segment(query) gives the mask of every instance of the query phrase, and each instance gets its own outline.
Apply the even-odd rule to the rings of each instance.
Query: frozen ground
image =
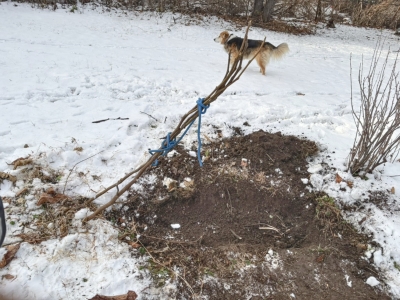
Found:
[[[184,17],[176,23],[170,13],[164,15],[114,12],[102,13],[84,7],[74,13],[60,9],[54,11],[33,9],[28,5],[0,2],[0,171],[18,176],[23,168],[13,170],[8,164],[18,158],[30,155],[41,165],[61,172],[59,187],[62,191],[68,172],[78,161],[94,156],[76,166],[67,183],[67,194],[89,197],[118,179],[148,157],[147,149],[158,147],[163,136],[174,127],[182,114],[195,105],[196,98],[207,96],[221,80],[226,70],[227,54],[212,40],[224,29],[243,35],[228,24],[213,18],[186,27]],[[332,30],[320,29],[315,36],[294,36],[257,29],[251,29],[250,38],[266,38],[273,44],[288,42],[291,52],[282,61],[271,63],[267,68],[267,76],[261,76],[256,65],[252,64],[241,79],[218,99],[203,117],[202,132],[213,137],[212,125],[221,128],[224,136],[230,136],[232,126],[242,127],[246,133],[260,129],[302,136],[318,142],[324,153],[311,164],[324,162],[342,172],[355,133],[350,104],[350,52],[355,74],[363,56],[368,66],[379,34],[386,36],[385,49],[399,52],[399,40],[389,32],[339,26]],[[69,235],[61,241],[51,240],[35,246],[24,243],[9,266],[0,271],[0,275],[15,274],[14,281],[0,280],[0,291],[17,299],[77,299],[83,295],[92,296],[97,293],[123,294],[129,289],[139,292],[150,286],[150,278],[138,273],[137,261],[131,258],[127,246],[119,243],[111,226],[101,221],[91,222],[93,230]],[[395,266],[400,266],[400,228],[399,207],[400,175],[400,162],[386,164],[365,182],[354,177],[354,187],[341,192],[332,172],[325,176],[317,188],[325,191],[342,203],[363,202],[371,190],[389,190],[394,186],[395,194],[390,196],[389,207],[383,210],[371,203],[364,203],[364,208],[347,216],[357,227],[360,220],[366,233],[371,235],[382,246],[366,250],[366,257],[373,255],[375,264],[382,272],[394,298],[400,298],[400,272]],[[19,233],[21,223],[36,209],[36,200],[32,194],[26,197],[26,215],[13,214],[13,207],[7,207],[8,243],[17,241],[13,234]],[[5,179],[0,186],[1,197],[13,197],[25,184],[20,179],[14,187]],[[47,186],[36,179],[32,188],[33,193]],[[157,290],[146,289],[146,294],[160,300]],[[197,137],[192,131],[184,141],[187,146]],[[119,117],[130,119],[91,123],[97,120]],[[105,203],[112,195],[105,195],[99,202]],[[123,280],[115,282],[116,271]],[[252,127],[243,127],[243,122],[248,122]],[[355,88],[356,101],[360,92]],[[391,53],[390,63],[396,54]],[[81,146],[84,151],[74,151]],[[342,177],[350,176],[341,172]]]

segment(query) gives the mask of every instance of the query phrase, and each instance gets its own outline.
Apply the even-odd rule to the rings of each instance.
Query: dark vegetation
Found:
[[[60,7],[71,7],[71,12],[75,12],[78,5],[89,5],[105,7],[106,9],[115,8],[138,11],[171,12],[194,16],[210,15],[217,16],[234,21],[237,23],[247,25],[248,20],[252,19],[253,25],[279,31],[301,34],[312,33],[315,25],[322,22],[331,29],[338,23],[346,23],[361,26],[391,29],[395,30],[400,27],[400,0],[279,0],[93,0],[23,0],[15,2],[26,2],[42,8],[56,9]]]

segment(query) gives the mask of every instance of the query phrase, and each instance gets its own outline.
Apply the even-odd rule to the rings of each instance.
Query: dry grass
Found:
[[[320,224],[324,229],[326,231],[330,231],[333,235],[333,229],[337,227],[337,225],[343,221],[340,209],[337,206],[334,199],[326,195],[315,198],[316,204],[316,213],[315,217],[319,220]]]
[[[33,244],[36,244],[46,240],[57,238],[62,238],[72,232],[74,226],[72,220],[74,219],[75,213],[84,208],[95,209],[95,205],[86,203],[88,199],[82,198],[73,199],[69,198],[60,203],[54,204],[42,204],[43,211],[42,213],[33,215],[30,221],[23,224],[23,233],[16,235],[26,242]]]
[[[400,24],[400,0],[383,0],[376,4],[370,6],[366,8],[359,6],[353,11],[352,16],[353,25],[360,26],[376,28],[381,28],[396,29]]]

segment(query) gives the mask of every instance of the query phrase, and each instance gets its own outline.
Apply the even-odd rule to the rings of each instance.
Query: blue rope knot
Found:
[[[203,104],[203,100],[204,102],[205,98],[200,98],[196,101],[198,108],[199,114],[199,118],[201,118],[200,114],[205,114],[207,110],[210,106],[210,104],[206,105]]]
[[[149,149],[149,153],[152,155],[155,153],[162,153],[162,156],[166,156],[168,152],[170,152],[183,138],[191,127],[195,120],[193,120],[188,126],[184,132],[178,140],[176,138],[171,140],[171,132],[168,133],[165,139],[161,144],[160,149],[153,150]],[[200,166],[202,167],[203,163],[201,157],[201,147],[202,145],[200,136],[201,124],[201,114],[205,114],[210,105],[204,105],[205,98],[200,98],[196,101],[197,105],[199,122],[198,120],[198,146],[197,155]],[[155,160],[152,166],[158,166],[158,160]]]

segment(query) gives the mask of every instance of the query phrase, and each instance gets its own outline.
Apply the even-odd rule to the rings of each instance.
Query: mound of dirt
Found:
[[[164,284],[167,279],[176,278],[180,284],[176,299],[188,299],[197,296],[206,299],[391,299],[381,291],[365,284],[366,279],[371,276],[379,277],[371,265],[361,256],[367,245],[367,239],[357,233],[341,218],[340,211],[328,196],[311,192],[305,185],[308,175],[306,158],[318,151],[315,143],[295,137],[258,131],[247,136],[239,136],[204,145],[204,167],[200,168],[193,152],[177,149],[172,156],[161,160],[159,166],[151,171],[152,182],[144,185],[146,189],[118,209],[108,213],[107,217],[126,231],[126,224],[131,222],[143,246],[138,252],[149,251],[154,258],[146,267],[159,284]]]

